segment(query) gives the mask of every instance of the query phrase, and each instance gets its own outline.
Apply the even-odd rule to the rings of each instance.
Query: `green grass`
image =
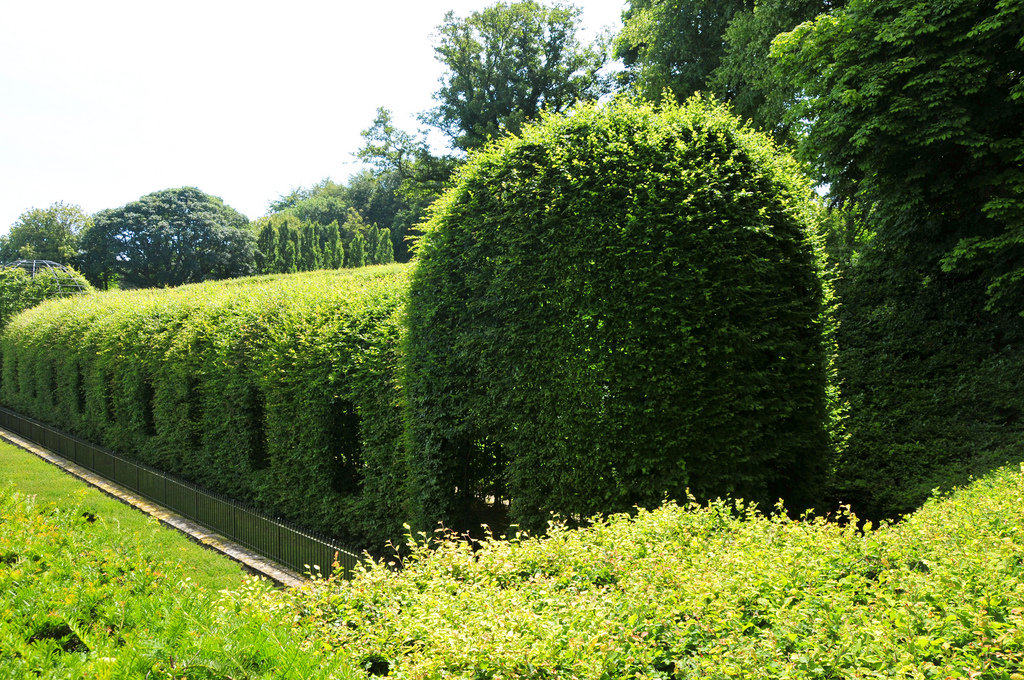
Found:
[[[0,441],[0,490],[12,484],[13,489],[23,494],[35,496],[39,504],[80,504],[82,512],[95,518],[95,524],[113,540],[124,540],[125,536],[145,547],[146,551],[162,561],[188,565],[191,578],[197,585],[214,590],[241,587],[246,572],[240,564],[193,541],[180,532],[161,525],[153,518],[107,495],[82,481],[22,449]]]
[[[108,499],[89,497],[91,491],[75,490],[52,502],[16,491],[10,482],[0,486],[0,680],[29,678],[66,679],[93,678],[215,679],[241,678],[330,679],[351,677],[344,654],[328,658],[305,647],[307,636],[290,621],[274,615],[272,607],[243,612],[241,602],[273,603],[279,594],[265,579],[237,578],[235,590],[217,591],[198,582],[208,580],[190,560],[197,557],[194,546],[168,547],[156,538],[161,530],[149,523],[136,524],[131,511]],[[6,448],[0,454],[7,477],[13,470],[5,464],[14,458]]]

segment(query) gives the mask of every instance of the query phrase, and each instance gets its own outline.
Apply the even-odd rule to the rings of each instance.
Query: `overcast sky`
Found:
[[[379,105],[391,109],[403,128],[417,129],[416,114],[433,106],[432,95],[442,71],[433,54],[431,35],[449,9],[461,16],[495,3],[481,0],[275,1],[174,0],[0,0],[0,233],[5,233],[24,211],[61,201],[80,205],[87,213],[122,205],[156,190],[194,185],[253,218],[263,215],[271,199],[327,177],[343,182],[358,166],[352,154],[361,144],[359,132],[369,126]],[[618,26],[625,0],[581,0],[586,41],[606,26]]]

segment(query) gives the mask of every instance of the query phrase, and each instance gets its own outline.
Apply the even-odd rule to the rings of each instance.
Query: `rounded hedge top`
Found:
[[[770,504],[782,496],[797,506],[811,502],[826,468],[825,375],[821,327],[822,289],[810,226],[816,212],[811,190],[794,162],[715,103],[695,98],[682,106],[659,107],[627,101],[585,107],[570,116],[554,117],[493,144],[471,159],[456,185],[435,205],[422,241],[410,297],[407,371],[411,459],[420,520],[462,523],[484,499],[511,498],[513,517],[527,526],[543,526],[550,510],[581,517],[694,493],[701,498],[727,494]]]

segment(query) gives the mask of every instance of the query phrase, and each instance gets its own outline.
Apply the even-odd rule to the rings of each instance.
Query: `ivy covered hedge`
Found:
[[[811,192],[794,162],[715,104],[695,99],[678,108],[624,102],[584,108],[569,117],[554,117],[492,145],[471,159],[456,186],[434,206],[411,283],[406,378],[411,481],[418,522],[466,526],[490,503],[497,508],[510,497],[513,518],[525,526],[542,528],[552,510],[577,518],[685,497],[688,488],[701,499],[727,494],[771,506],[780,496],[797,508],[815,503],[827,469],[826,371],[822,337],[823,292],[812,225],[817,216]]]
[[[204,283],[172,289],[119,292],[48,303],[17,316],[0,339],[0,402],[116,451],[235,498],[252,501],[266,510],[361,545],[400,532],[402,481],[400,419],[397,379],[400,315],[408,288],[407,266],[394,266]]]

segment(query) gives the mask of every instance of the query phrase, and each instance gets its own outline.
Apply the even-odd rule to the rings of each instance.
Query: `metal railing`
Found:
[[[326,576],[335,570],[334,564],[347,576],[360,560],[359,556],[339,545],[334,539],[300,527],[286,520],[272,517],[248,505],[206,490],[196,485],[141,463],[136,462],[0,406],[0,426],[45,448],[176,513],[205,526],[229,539],[300,573],[310,572]]]

